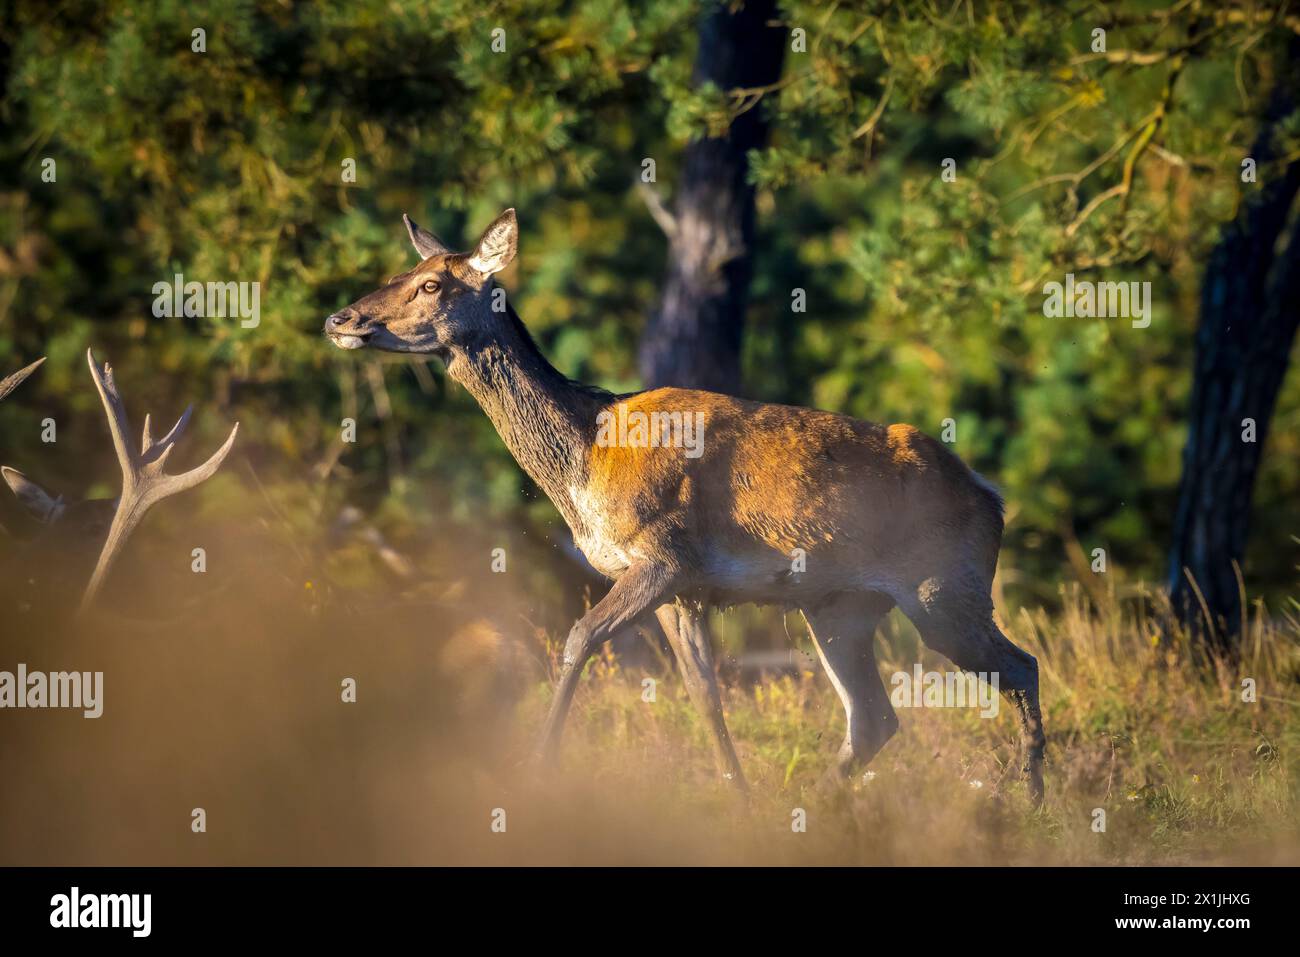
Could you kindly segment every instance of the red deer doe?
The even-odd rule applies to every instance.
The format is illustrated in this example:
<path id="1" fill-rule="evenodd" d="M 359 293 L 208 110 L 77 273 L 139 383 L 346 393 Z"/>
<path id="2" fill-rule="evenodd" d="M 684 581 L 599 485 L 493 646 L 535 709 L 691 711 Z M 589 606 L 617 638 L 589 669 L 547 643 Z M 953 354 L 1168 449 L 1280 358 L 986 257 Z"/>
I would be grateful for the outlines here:
<path id="1" fill-rule="evenodd" d="M 654 611 L 674 650 L 691 700 L 710 722 L 720 770 L 743 789 L 744 778 L 724 721 L 704 608 L 752 602 L 801 608 L 824 666 L 847 712 L 848 731 L 838 758 L 846 774 L 868 763 L 899 726 L 874 660 L 873 637 L 878 622 L 895 604 L 914 622 L 924 641 L 966 671 L 998 674 L 1001 690 L 1018 711 L 1024 772 L 1033 801 L 1041 803 L 1044 736 L 1040 714 L 1037 661 L 1006 638 L 993 621 L 990 592 L 1003 531 L 1003 503 L 997 492 L 943 445 L 906 425 L 883 426 L 822 411 L 748 401 L 672 387 L 621 396 L 573 382 L 548 363 L 513 310 L 494 295 L 492 276 L 510 264 L 518 250 L 516 212 L 508 209 L 488 227 L 469 254 L 456 254 L 408 218 L 404 222 L 422 263 L 327 319 L 324 332 L 340 348 L 437 355 L 484 409 L 513 455 L 556 505 L 590 563 L 615 584 L 568 634 L 559 683 L 540 742 L 540 757 L 554 761 L 579 676 L 587 660 L 615 630 Z M 699 424 L 695 445 L 684 450 L 658 440 L 663 426 L 688 419 Z M 627 441 L 607 441 L 609 417 L 634 422 L 638 414 L 657 424 L 648 434 L 629 430 Z"/>
<path id="2" fill-rule="evenodd" d="M 87 360 L 107 416 L 109 429 L 123 476 L 122 493 L 117 499 L 87 500 L 67 505 L 13 468 L 0 467 L 3 478 L 22 503 L 48 529 L 38 542 L 42 549 L 60 562 L 102 542 L 94 568 L 82 596 L 80 609 L 83 613 L 91 607 L 125 543 L 151 506 L 161 500 L 194 487 L 214 474 L 232 448 L 239 427 L 237 422 L 223 445 L 203 464 L 178 476 L 164 473 L 166 462 L 189 422 L 193 407 L 189 406 L 169 432 L 156 442 L 151 435 L 150 416 L 145 417 L 139 453 L 135 452 L 129 436 L 130 425 L 109 364 L 99 367 L 88 349 Z M 41 363 L 41 359 L 0 383 L 1 400 Z"/>

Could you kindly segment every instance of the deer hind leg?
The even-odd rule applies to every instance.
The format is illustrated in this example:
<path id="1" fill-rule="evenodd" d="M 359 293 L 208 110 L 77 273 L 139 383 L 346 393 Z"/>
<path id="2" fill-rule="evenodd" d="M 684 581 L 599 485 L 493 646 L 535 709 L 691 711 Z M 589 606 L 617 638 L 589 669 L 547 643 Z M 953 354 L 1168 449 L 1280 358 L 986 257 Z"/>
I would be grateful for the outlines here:
<path id="1" fill-rule="evenodd" d="M 746 781 L 726 725 L 716 674 L 706 615 L 703 607 L 680 600 L 675 603 L 661 605 L 656 611 L 656 615 L 671 645 L 689 696 L 696 709 L 709 723 L 714 746 L 716 764 L 720 773 L 743 793 L 747 792 Z"/>
<path id="2" fill-rule="evenodd" d="M 997 627 L 992 618 L 992 604 L 987 586 L 966 583 L 960 578 L 949 580 L 932 578 L 923 582 L 903 606 L 927 645 L 943 654 L 962 670 L 997 675 L 1000 693 L 1015 706 L 1019 720 L 1022 768 L 1033 804 L 1040 805 L 1043 798 L 1042 770 L 1045 740 L 1039 701 L 1038 668 L 1036 658 L 1010 641 Z"/>
<path id="3" fill-rule="evenodd" d="M 554 764 L 557 760 L 564 726 L 583 668 L 595 651 L 621 627 L 635 620 L 660 603 L 672 580 L 672 571 L 659 565 L 637 564 L 627 569 L 606 595 L 573 626 L 566 641 L 560 678 L 544 727 L 537 753 L 543 764 Z"/>
<path id="4" fill-rule="evenodd" d="M 898 729 L 898 720 L 880 677 L 875 659 L 874 636 L 878 624 L 894 605 L 894 600 L 882 593 L 841 593 L 803 611 L 823 666 L 842 701 L 847 716 L 847 733 L 838 756 L 838 765 L 843 774 L 850 775 L 866 766 Z"/>

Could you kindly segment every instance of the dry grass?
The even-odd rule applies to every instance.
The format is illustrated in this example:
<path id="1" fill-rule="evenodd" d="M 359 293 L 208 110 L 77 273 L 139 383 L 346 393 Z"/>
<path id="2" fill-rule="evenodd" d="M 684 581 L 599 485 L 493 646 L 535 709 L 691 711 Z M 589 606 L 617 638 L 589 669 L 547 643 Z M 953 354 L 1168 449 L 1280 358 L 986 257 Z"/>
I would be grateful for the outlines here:
<path id="1" fill-rule="evenodd" d="M 1240 665 L 1195 663 L 1186 645 L 1157 646 L 1154 603 L 1139 596 L 1093 601 L 1067 590 L 1060 611 L 1010 615 L 1008 634 L 1039 658 L 1048 741 L 1047 805 L 1034 812 L 1010 767 L 1017 732 L 1010 708 L 988 720 L 969 709 L 901 710 L 901 729 L 873 764 L 874 777 L 849 784 L 825 780 L 845 721 L 825 676 L 809 671 L 742 684 L 733 665 L 738 620 L 780 638 L 781 618 L 743 610 L 728 616 L 724 654 L 728 718 L 754 792 L 745 806 L 714 776 L 706 734 L 667 663 L 619 667 L 609 655 L 593 664 L 573 710 L 562 772 L 537 778 L 522 762 L 550 695 L 538 642 L 504 640 L 472 618 L 488 606 L 501 622 L 520 622 L 526 610 L 507 595 L 449 600 L 445 589 L 415 589 L 401 598 L 304 584 L 318 557 L 247 544 L 247 531 L 206 530 L 211 566 L 204 595 L 195 597 L 187 568 L 132 590 L 127 567 L 114 588 L 133 597 L 86 627 L 28 614 L 6 618 L 1 668 L 103 670 L 106 713 L 95 722 L 67 712 L 8 711 L 0 741 L 0 864 L 469 863 L 736 863 L 901 864 L 1300 863 L 1295 746 L 1300 742 L 1300 621 L 1255 609 Z M 920 646 L 908 623 L 894 614 L 877 639 L 882 672 L 947 666 Z M 180 604 L 172 618 L 149 623 L 121 617 L 170 598 Z M 358 703 L 340 702 L 340 679 L 357 678 Z M 192 808 L 207 810 L 208 833 L 191 833 Z M 645 676 L 659 680 L 655 702 L 641 699 Z M 1255 679 L 1258 701 L 1241 701 L 1241 681 Z M 490 830 L 495 808 L 506 810 L 506 833 Z M 807 812 L 807 832 L 791 831 L 795 808 Z M 239 542 L 247 561 L 222 573 Z M 1106 810 L 1105 833 L 1092 830 L 1096 808 Z M 792 615 L 789 630 L 797 644 L 808 641 Z M 337 555 L 329 561 L 354 573 L 358 565 Z"/>
<path id="2" fill-rule="evenodd" d="M 835 785 L 824 780 L 845 725 L 838 701 L 825 678 L 810 671 L 745 688 L 729 686 L 727 716 L 755 792 L 749 813 L 725 812 L 712 776 L 706 732 L 674 682 L 662 689 L 655 705 L 642 702 L 639 676 L 621 673 L 609 658 L 598 665 L 577 708 L 568 745 L 569 775 L 615 793 L 651 795 L 660 822 L 677 814 L 708 825 L 690 840 L 692 858 L 773 862 L 906 864 L 1001 863 L 1069 864 L 1300 863 L 1296 760 L 1289 750 L 1300 742 L 1300 650 L 1294 618 L 1268 623 L 1262 614 L 1251 621 L 1243 664 L 1197 664 L 1184 642 L 1161 648 L 1150 602 L 1107 600 L 1100 609 L 1072 590 L 1059 614 L 1022 614 L 1007 627 L 1012 639 L 1038 656 L 1049 739 L 1046 806 L 1032 812 L 1014 770 L 1016 726 L 1009 707 L 992 721 L 961 709 L 900 709 L 901 730 L 874 762 L 870 779 Z M 877 640 L 882 672 L 909 671 L 914 661 L 942 671 L 944 660 L 920 649 L 910 625 L 894 616 Z M 791 833 L 791 811 L 800 806 L 809 814 L 807 834 Z M 1255 679 L 1258 702 L 1242 702 L 1242 679 Z M 1093 830 L 1095 808 L 1105 810 L 1105 832 Z"/>

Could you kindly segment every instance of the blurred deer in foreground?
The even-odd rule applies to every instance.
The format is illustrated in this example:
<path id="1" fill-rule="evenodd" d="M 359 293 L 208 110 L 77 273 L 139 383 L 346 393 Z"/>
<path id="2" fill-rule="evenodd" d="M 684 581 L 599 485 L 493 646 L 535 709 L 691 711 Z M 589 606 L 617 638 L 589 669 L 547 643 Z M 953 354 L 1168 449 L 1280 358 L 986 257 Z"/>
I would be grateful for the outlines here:
<path id="1" fill-rule="evenodd" d="M 591 656 L 617 629 L 654 611 L 674 650 L 690 697 L 710 722 L 719 765 L 743 789 L 743 775 L 725 724 L 704 608 L 752 602 L 801 608 L 827 672 L 843 703 L 849 726 L 839 759 L 846 772 L 868 763 L 899 725 L 877 669 L 872 640 L 878 622 L 896 604 L 913 621 L 925 642 L 967 671 L 999 674 L 1001 690 L 1019 711 L 1024 770 L 1034 802 L 1041 802 L 1043 743 L 1036 660 L 1007 639 L 993 621 L 990 592 L 1003 531 L 1003 503 L 998 493 L 942 444 L 905 425 L 882 426 L 822 411 L 753 402 L 700 391 L 666 388 L 622 396 L 571 381 L 546 361 L 512 308 L 493 295 L 492 275 L 509 265 L 518 250 L 515 212 L 509 209 L 490 225 L 469 254 L 456 254 L 408 218 L 404 222 L 422 263 L 327 319 L 324 332 L 340 348 L 438 355 L 484 409 L 513 455 L 556 505 L 592 566 L 615 581 L 609 592 L 572 628 L 565 645 L 563 669 L 543 733 L 540 756 L 554 760 L 580 673 Z M 697 442 L 685 449 L 649 439 L 673 419 L 698 421 Z M 655 423 L 650 432 L 610 442 L 606 427 L 612 414 L 625 423 L 638 414 Z"/>
<path id="2" fill-rule="evenodd" d="M 194 406 L 189 406 L 168 433 L 159 440 L 152 439 L 150 417 L 146 414 L 138 453 L 134 451 L 127 415 L 109 364 L 99 366 L 88 349 L 87 360 L 107 416 L 109 429 L 123 476 L 122 491 L 118 498 L 65 504 L 61 496 L 53 497 L 19 471 L 6 466 L 0 468 L 3 478 L 29 512 L 46 528 L 37 543 L 58 559 L 101 543 L 94 569 L 81 597 L 80 609 L 83 613 L 91 607 L 128 538 L 154 503 L 194 487 L 213 475 L 232 448 L 239 427 L 237 422 L 223 445 L 205 463 L 181 475 L 168 475 L 163 468 L 189 421 Z M 1 400 L 40 365 L 41 359 L 0 383 Z"/>

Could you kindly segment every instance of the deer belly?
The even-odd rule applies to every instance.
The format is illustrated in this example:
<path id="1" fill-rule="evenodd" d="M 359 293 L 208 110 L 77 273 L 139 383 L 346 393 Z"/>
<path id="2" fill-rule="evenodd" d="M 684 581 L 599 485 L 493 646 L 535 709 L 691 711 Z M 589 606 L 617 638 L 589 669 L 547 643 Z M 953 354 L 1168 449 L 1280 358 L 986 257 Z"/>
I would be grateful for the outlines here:
<path id="1" fill-rule="evenodd" d="M 703 571 L 706 587 L 728 602 L 740 603 L 775 604 L 805 600 L 835 591 L 862 587 L 860 571 L 829 560 L 829 555 L 785 554 L 769 549 L 750 551 L 713 549 L 706 552 Z"/>

